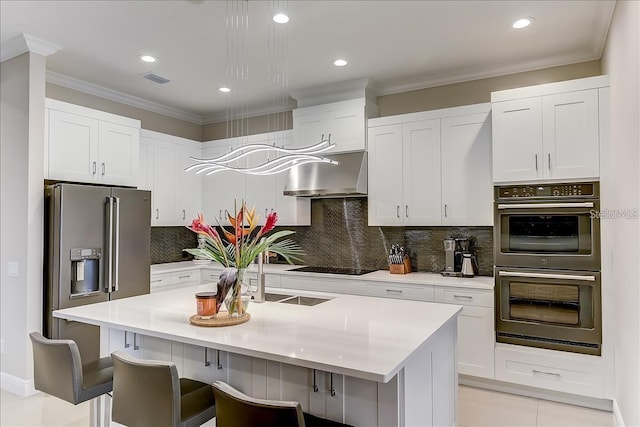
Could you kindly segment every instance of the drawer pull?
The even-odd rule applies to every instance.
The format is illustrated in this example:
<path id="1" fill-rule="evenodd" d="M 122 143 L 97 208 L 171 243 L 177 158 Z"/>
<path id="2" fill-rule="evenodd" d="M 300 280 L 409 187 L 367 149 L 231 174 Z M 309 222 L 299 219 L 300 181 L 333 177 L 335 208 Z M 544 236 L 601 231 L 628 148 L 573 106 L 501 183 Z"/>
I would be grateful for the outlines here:
<path id="1" fill-rule="evenodd" d="M 473 298 L 472 296 L 460 295 L 454 295 L 453 298 L 456 299 L 462 300 L 466 300 L 468 301 L 473 300 Z"/>
<path id="2" fill-rule="evenodd" d="M 561 374 L 556 372 L 551 372 L 536 370 L 537 369 L 532 369 L 532 373 L 535 374 L 539 374 L 548 375 L 556 377 L 561 377 Z"/>
<path id="3" fill-rule="evenodd" d="M 206 346 L 204 349 L 204 366 L 206 367 L 210 366 L 210 361 L 208 359 L 208 349 Z"/>
<path id="4" fill-rule="evenodd" d="M 190 275 L 182 275 L 178 277 L 180 278 L 178 279 L 184 279 L 189 278 L 192 276 Z"/>
<path id="5" fill-rule="evenodd" d="M 164 280 L 162 279 L 158 279 L 154 280 L 151 280 L 151 283 L 160 283 Z"/>
<path id="6" fill-rule="evenodd" d="M 390 293 L 401 294 L 403 293 L 403 290 L 395 289 L 386 289 L 385 288 L 386 292 Z"/>

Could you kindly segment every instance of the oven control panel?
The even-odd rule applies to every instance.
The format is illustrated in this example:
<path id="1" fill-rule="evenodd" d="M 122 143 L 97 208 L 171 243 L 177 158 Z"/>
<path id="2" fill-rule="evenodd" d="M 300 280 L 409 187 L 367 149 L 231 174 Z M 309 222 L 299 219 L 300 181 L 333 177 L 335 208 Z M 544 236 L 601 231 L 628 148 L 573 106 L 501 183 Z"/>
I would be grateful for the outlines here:
<path id="1" fill-rule="evenodd" d="M 568 183 L 566 184 L 523 185 L 511 186 L 504 186 L 496 187 L 496 199 L 527 198 L 558 198 L 581 197 L 594 197 L 597 189 L 597 183 Z"/>

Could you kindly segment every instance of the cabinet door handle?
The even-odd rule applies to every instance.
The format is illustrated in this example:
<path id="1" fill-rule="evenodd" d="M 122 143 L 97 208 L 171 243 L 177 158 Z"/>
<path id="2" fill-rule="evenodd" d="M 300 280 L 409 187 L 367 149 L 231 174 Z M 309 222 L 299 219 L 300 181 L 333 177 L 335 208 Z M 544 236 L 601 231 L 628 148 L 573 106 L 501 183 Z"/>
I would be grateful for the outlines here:
<path id="1" fill-rule="evenodd" d="M 551 156 L 549 151 L 548 156 L 548 168 L 550 172 L 551 170 Z"/>
<path id="2" fill-rule="evenodd" d="M 316 371 L 317 370 L 313 369 L 313 392 L 315 393 L 319 391 L 319 389 L 316 382 Z"/>
<path id="3" fill-rule="evenodd" d="M 556 377 L 561 377 L 561 374 L 556 372 L 552 372 L 542 371 L 534 369 L 532 369 L 532 373 L 537 374 L 550 375 Z"/>
<path id="4" fill-rule="evenodd" d="M 453 297 L 454 299 L 469 300 L 469 301 L 474 299 L 473 298 L 472 296 L 460 295 L 454 295 Z"/>
<path id="5" fill-rule="evenodd" d="M 137 333 L 132 334 L 134 335 L 134 350 L 138 350 L 139 348 L 138 344 L 137 343 Z"/>
<path id="6" fill-rule="evenodd" d="M 397 205 L 397 210 L 396 208 L 397 214 L 397 218 L 400 218 L 400 205 Z"/>
<path id="7" fill-rule="evenodd" d="M 104 176 L 106 171 L 105 163 L 103 161 L 102 163 L 102 176 Z"/>
<path id="8" fill-rule="evenodd" d="M 405 217 L 409 218 L 408 217 L 408 205 L 405 205 Z"/>
<path id="9" fill-rule="evenodd" d="M 129 348 L 130 346 L 130 345 L 127 341 L 127 333 L 128 332 L 124 331 L 124 348 Z"/>
<path id="10" fill-rule="evenodd" d="M 336 395 L 336 391 L 333 384 L 333 373 L 330 373 L 330 396 L 333 397 Z"/>
<path id="11" fill-rule="evenodd" d="M 403 290 L 395 289 L 385 289 L 385 291 L 389 293 L 402 294 L 403 292 Z"/>
<path id="12" fill-rule="evenodd" d="M 265 208 L 265 220 L 268 215 L 268 208 Z"/>
<path id="13" fill-rule="evenodd" d="M 448 206 L 446 203 L 444 206 L 444 213 L 445 217 L 449 217 L 448 216 L 447 210 Z"/>
<path id="14" fill-rule="evenodd" d="M 539 155 L 535 154 L 535 168 L 537 172 L 538 170 L 538 156 Z"/>
<path id="15" fill-rule="evenodd" d="M 159 219 L 159 210 L 158 208 L 154 209 L 156 210 L 156 216 L 155 218 L 156 220 Z"/>
<path id="16" fill-rule="evenodd" d="M 222 364 L 220 362 L 220 350 L 217 350 L 217 368 L 218 370 L 222 370 L 223 368 Z"/>
<path id="17" fill-rule="evenodd" d="M 185 220 L 186 218 L 186 210 L 184 209 L 182 210 L 183 216 L 183 218 L 181 219 Z"/>
<path id="18" fill-rule="evenodd" d="M 222 210 L 219 210 L 219 219 L 222 220 Z"/>
<path id="19" fill-rule="evenodd" d="M 208 349 L 206 346 L 204 349 L 204 366 L 206 367 L 210 366 L 210 361 L 208 359 Z"/>
<path id="20" fill-rule="evenodd" d="M 94 161 L 92 163 L 92 174 L 95 175 L 97 170 L 97 163 L 98 162 Z"/>

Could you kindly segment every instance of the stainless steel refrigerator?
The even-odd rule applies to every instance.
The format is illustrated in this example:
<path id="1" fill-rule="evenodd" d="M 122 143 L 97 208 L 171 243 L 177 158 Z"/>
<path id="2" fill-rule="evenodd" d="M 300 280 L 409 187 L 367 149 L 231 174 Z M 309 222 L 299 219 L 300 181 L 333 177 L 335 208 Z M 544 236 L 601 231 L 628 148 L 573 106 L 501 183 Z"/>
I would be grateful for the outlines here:
<path id="1" fill-rule="evenodd" d="M 52 318 L 53 310 L 101 302 L 149 293 L 150 285 L 150 240 L 151 192 L 126 188 L 61 183 L 45 187 L 45 240 L 44 293 L 44 335 L 51 338 L 67 338 L 75 340 L 79 347 L 83 362 L 98 359 L 100 340 L 98 327 L 81 323 Z"/>

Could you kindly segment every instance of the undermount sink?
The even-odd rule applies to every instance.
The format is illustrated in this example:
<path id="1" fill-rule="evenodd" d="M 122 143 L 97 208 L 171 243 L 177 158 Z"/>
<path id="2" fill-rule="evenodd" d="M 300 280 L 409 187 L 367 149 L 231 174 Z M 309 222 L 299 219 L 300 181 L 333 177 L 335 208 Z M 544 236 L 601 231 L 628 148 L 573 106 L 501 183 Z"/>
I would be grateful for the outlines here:
<path id="1" fill-rule="evenodd" d="M 330 299 L 324 298 L 311 297 L 299 296 L 294 296 L 294 297 L 280 301 L 278 302 L 289 304 L 308 306 L 314 306 L 327 301 Z"/>
<path id="2" fill-rule="evenodd" d="M 265 301 L 269 302 L 273 302 L 290 304 L 308 306 L 314 306 L 329 300 L 328 298 L 324 298 L 310 297 L 289 295 L 283 294 L 265 293 Z"/>
<path id="3" fill-rule="evenodd" d="M 265 293 L 265 301 L 270 302 L 277 302 L 281 301 L 285 299 L 292 298 L 293 296 L 294 295 L 279 294 L 269 293 Z"/>

